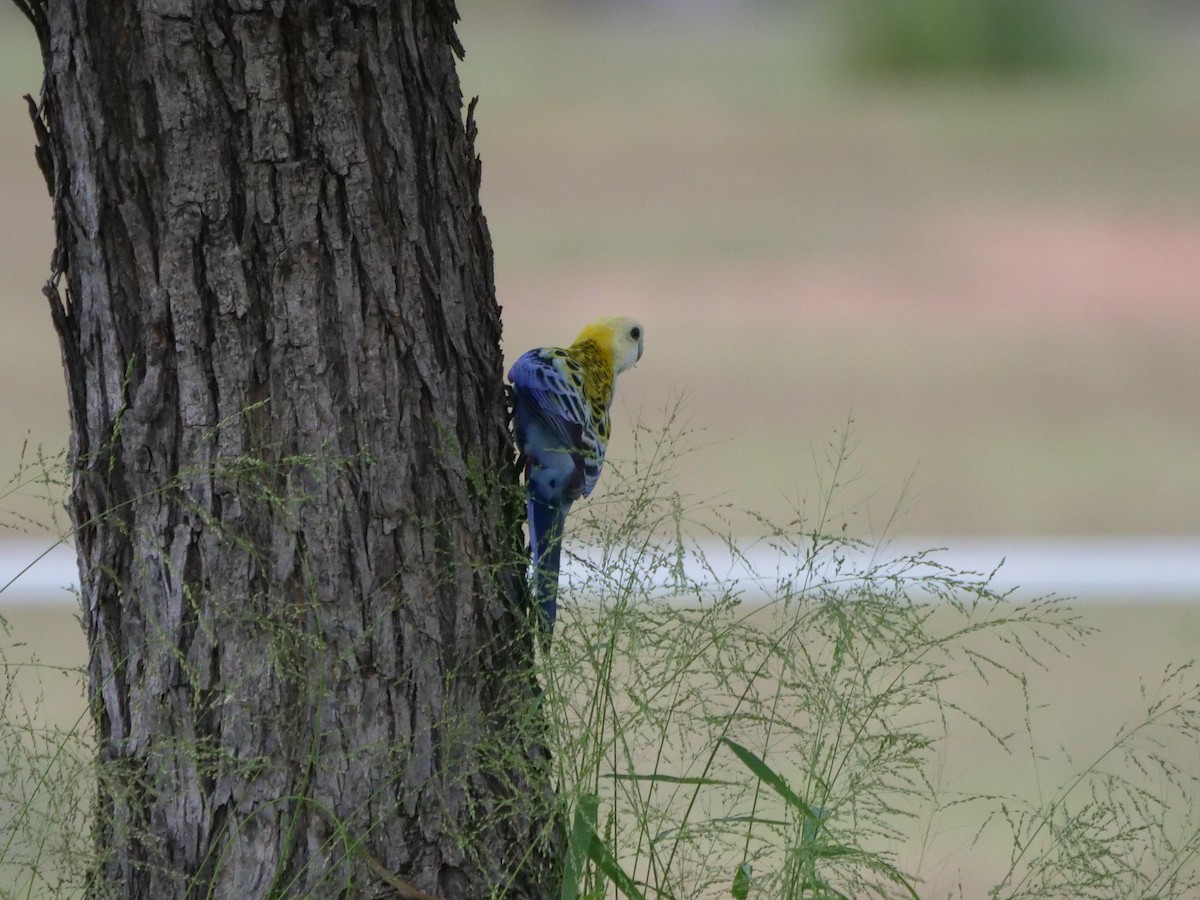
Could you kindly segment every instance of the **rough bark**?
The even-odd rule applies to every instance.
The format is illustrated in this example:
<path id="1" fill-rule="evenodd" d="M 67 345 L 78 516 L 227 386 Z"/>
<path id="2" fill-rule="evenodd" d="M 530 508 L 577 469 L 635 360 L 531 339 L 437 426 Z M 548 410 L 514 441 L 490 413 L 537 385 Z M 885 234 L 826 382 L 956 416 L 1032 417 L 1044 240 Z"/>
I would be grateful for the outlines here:
<path id="1" fill-rule="evenodd" d="M 93 895 L 129 897 L 375 896 L 385 870 L 437 897 L 545 896 L 552 871 L 545 833 L 547 789 L 534 736 L 521 727 L 533 690 L 519 538 L 507 492 L 515 478 L 504 418 L 501 359 L 489 240 L 478 200 L 478 167 L 454 69 L 453 0 L 19 0 L 37 24 L 48 69 L 39 113 L 40 157 L 55 204 L 58 244 L 48 289 L 69 387 L 74 483 L 72 497 L 101 771 Z"/>

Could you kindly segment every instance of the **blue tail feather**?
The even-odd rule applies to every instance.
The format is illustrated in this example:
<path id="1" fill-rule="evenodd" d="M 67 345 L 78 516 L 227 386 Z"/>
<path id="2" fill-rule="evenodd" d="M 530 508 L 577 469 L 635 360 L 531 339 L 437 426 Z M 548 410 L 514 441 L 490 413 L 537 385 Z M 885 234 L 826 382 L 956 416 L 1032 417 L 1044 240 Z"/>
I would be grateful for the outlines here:
<path id="1" fill-rule="evenodd" d="M 535 568 L 534 581 L 536 596 L 541 608 L 541 623 L 544 631 L 552 632 L 557 614 L 557 599 L 563 532 L 570 503 L 562 501 L 544 501 L 531 493 L 528 499 L 528 516 L 532 553 Z"/>

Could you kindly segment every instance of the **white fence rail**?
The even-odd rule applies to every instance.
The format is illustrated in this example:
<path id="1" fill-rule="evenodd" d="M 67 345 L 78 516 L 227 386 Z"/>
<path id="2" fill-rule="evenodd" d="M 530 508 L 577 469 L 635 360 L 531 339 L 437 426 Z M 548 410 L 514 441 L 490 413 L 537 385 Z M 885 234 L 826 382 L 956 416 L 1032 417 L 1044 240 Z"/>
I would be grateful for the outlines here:
<path id="1" fill-rule="evenodd" d="M 1083 601 L 1200 601 L 1200 538 L 1194 537 L 1072 538 L 943 538 L 894 541 L 881 550 L 843 554 L 843 581 L 870 565 L 872 551 L 878 560 L 887 561 L 930 548 L 945 547 L 928 557 L 956 572 L 989 574 L 1003 561 L 991 584 L 997 590 L 1016 589 L 1016 597 L 1029 597 L 1052 593 L 1075 597 Z M 74 550 L 66 545 L 53 546 L 51 541 L 23 540 L 0 542 L 0 610 L 23 605 L 74 605 L 78 580 Z M 685 561 L 684 577 L 694 584 L 715 578 L 724 584 L 738 583 L 746 600 L 754 598 L 757 586 L 768 591 L 778 578 L 794 571 L 795 563 L 762 544 L 749 547 L 742 560 L 734 559 L 721 545 L 699 545 L 706 564 L 690 553 Z M 585 582 L 597 556 L 586 552 L 565 567 L 565 582 Z M 820 563 L 828 572 L 832 559 Z M 665 572 L 661 587 L 668 587 Z M 907 573 L 919 577 L 920 569 Z"/>

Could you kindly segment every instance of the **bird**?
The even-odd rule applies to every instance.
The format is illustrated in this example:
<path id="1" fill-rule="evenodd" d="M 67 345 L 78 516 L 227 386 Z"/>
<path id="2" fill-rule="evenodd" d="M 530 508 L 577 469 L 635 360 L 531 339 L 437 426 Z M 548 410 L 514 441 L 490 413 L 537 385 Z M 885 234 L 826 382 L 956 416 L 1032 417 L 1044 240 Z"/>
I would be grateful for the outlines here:
<path id="1" fill-rule="evenodd" d="M 552 634 L 557 612 L 558 581 L 563 534 L 568 512 L 575 501 L 592 493 L 599 479 L 610 435 L 610 410 L 617 376 L 634 366 L 643 357 L 644 327 L 631 317 L 608 316 L 587 324 L 569 347 L 542 347 L 527 351 L 515 361 L 507 375 L 512 386 L 513 420 L 516 442 L 524 469 L 535 595 L 541 609 L 541 631 Z"/>

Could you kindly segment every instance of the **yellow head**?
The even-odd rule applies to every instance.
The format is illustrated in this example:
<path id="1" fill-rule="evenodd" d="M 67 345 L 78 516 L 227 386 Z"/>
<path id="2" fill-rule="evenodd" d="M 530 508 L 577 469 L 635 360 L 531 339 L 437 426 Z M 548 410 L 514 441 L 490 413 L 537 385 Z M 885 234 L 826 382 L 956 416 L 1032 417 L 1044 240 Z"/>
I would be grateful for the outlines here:
<path id="1" fill-rule="evenodd" d="M 643 352 L 644 328 L 633 318 L 609 316 L 598 319 L 586 326 L 577 337 L 574 347 L 589 342 L 594 343 L 611 357 L 615 376 L 628 369 L 639 361 Z"/>

